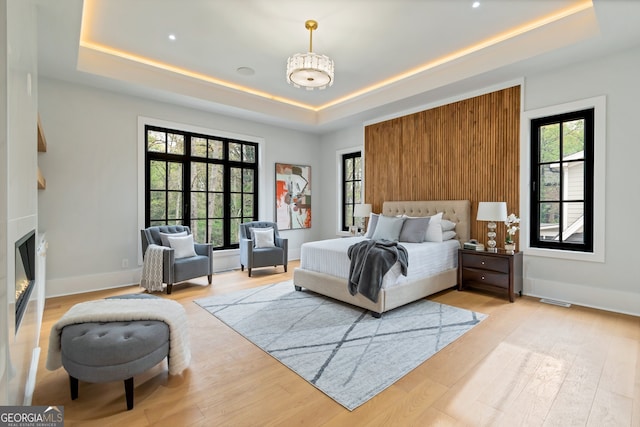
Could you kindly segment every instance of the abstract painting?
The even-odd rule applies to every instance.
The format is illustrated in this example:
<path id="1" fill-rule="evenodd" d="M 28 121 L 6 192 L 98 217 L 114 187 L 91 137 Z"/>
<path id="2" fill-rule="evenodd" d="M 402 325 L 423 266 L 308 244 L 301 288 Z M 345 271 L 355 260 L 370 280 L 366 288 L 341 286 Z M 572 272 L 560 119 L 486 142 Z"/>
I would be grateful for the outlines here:
<path id="1" fill-rule="evenodd" d="M 277 225 L 279 230 L 311 228 L 311 167 L 309 166 L 276 163 L 275 167 L 276 191 L 276 219 Z"/>

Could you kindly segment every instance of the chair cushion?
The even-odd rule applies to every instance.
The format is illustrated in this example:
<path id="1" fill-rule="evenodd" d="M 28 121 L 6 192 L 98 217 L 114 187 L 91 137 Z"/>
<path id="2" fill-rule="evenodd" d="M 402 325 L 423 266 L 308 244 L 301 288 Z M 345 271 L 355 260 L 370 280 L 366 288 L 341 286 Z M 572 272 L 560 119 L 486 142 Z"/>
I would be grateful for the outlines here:
<path id="1" fill-rule="evenodd" d="M 197 255 L 192 257 L 176 259 L 174 263 L 174 276 L 175 282 L 178 282 L 210 274 L 210 260 L 209 256 Z"/>

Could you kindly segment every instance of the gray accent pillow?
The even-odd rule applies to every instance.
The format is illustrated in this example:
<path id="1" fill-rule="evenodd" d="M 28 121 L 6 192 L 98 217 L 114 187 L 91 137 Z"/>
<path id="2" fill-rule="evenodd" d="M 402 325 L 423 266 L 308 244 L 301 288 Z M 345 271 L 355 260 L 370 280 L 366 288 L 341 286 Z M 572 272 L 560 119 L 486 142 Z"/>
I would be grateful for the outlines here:
<path id="1" fill-rule="evenodd" d="M 384 216 L 380 215 L 377 222 L 375 230 L 371 238 L 374 240 L 383 240 L 398 241 L 403 224 L 405 219 L 403 218 Z"/>
<path id="2" fill-rule="evenodd" d="M 370 215 L 366 233 L 364 237 L 371 239 L 373 235 L 380 215 L 379 214 L 371 213 Z"/>
<path id="3" fill-rule="evenodd" d="M 429 225 L 430 217 L 412 217 L 410 218 L 406 218 L 402 226 L 401 231 L 399 237 L 399 241 L 403 242 L 416 243 L 420 243 L 424 242 L 428 225 Z"/>

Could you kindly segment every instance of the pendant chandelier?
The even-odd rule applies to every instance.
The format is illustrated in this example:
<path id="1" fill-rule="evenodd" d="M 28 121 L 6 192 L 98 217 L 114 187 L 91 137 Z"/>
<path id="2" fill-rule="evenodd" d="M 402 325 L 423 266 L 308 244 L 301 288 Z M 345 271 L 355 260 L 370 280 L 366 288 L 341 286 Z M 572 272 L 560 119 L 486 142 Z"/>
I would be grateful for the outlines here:
<path id="1" fill-rule="evenodd" d="M 312 32 L 318 28 L 317 22 L 313 20 L 307 20 L 304 27 L 309 30 L 310 34 L 309 51 L 303 55 L 299 53 L 292 56 L 287 60 L 287 82 L 298 88 L 303 87 L 308 90 L 312 90 L 316 88 L 323 89 L 334 84 L 334 62 L 328 56 L 313 53 L 312 46 Z"/>

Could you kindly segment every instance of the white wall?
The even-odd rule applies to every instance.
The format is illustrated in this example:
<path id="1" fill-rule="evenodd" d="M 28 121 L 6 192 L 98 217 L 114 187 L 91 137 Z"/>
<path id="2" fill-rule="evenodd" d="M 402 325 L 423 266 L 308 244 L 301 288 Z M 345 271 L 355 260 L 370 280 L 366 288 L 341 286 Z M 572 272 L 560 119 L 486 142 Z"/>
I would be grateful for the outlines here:
<path id="1" fill-rule="evenodd" d="M 355 125 L 347 128 L 323 135 L 321 140 L 322 148 L 321 156 L 323 171 L 327 172 L 326 184 L 322 189 L 320 196 L 322 209 L 322 238 L 326 239 L 335 238 L 338 231 L 341 199 L 340 187 L 341 171 L 341 164 L 337 154 L 341 151 L 353 149 L 355 151 L 361 150 L 364 156 L 364 127 L 361 125 Z"/>
<path id="2" fill-rule="evenodd" d="M 8 153 L 7 144 L 8 134 L 7 130 L 8 116 L 7 94 L 8 90 L 7 83 L 7 31 L 0 31 L 0 101 L 0 149 L 0 306 L 3 310 L 0 310 L 0 405 L 8 405 L 8 377 L 7 373 L 8 341 L 8 310 L 4 309 L 8 306 L 7 291 L 7 272 L 8 268 L 7 257 L 7 219 L 8 205 L 7 194 L 8 172 Z M 7 0 L 0 0 L 0 28 L 7 29 Z"/>
<path id="3" fill-rule="evenodd" d="M 2 378 L 0 389 L 0 404 L 24 404 L 26 385 L 39 337 L 39 327 L 33 302 L 29 303 L 18 332 L 15 328 L 15 242 L 29 232 L 37 229 L 38 222 L 37 207 L 37 64 L 37 39 L 35 7 L 32 1 L 16 2 L 1 1 L 0 6 L 2 12 L 3 28 L 6 32 L 2 37 L 6 47 L 2 54 L 4 69 L 1 74 L 4 95 L 1 99 L 7 103 L 0 109 L 3 119 L 3 135 L 0 144 L 5 147 L 0 152 L 3 175 L 0 182 L 3 188 L 0 192 L 0 205 L 3 209 L 0 233 L 7 237 L 2 241 L 0 273 L 2 288 L 0 292 L 0 306 L 2 314 L 0 341 L 0 374 Z"/>
<path id="4" fill-rule="evenodd" d="M 138 283 L 140 275 L 138 264 L 139 245 L 137 176 L 138 172 L 138 117 L 142 116 L 215 130 L 259 137 L 265 140 L 262 163 L 265 171 L 259 190 L 265 201 L 259 208 L 261 219 L 274 219 L 274 166 L 276 162 L 287 162 L 312 166 L 312 213 L 320 206 L 316 194 L 323 192 L 324 181 L 318 136 L 223 116 L 41 77 L 39 91 L 40 115 L 47 136 L 48 152 L 40 156 L 40 166 L 47 180 L 47 189 L 39 193 L 40 229 L 46 232 L 49 243 L 47 258 L 47 297 Z M 322 216 L 313 214 L 312 229 L 283 231 L 283 235 L 289 238 L 290 258 L 295 259 L 303 242 L 318 239 L 321 233 Z M 129 268 L 122 267 L 126 258 Z"/>
<path id="5" fill-rule="evenodd" d="M 640 194 L 635 185 L 640 179 L 640 171 L 637 166 L 637 160 L 640 156 L 640 142 L 638 136 L 638 103 L 640 99 L 640 86 L 637 82 L 637 71 L 640 67 L 640 48 L 634 49 L 548 73 L 527 76 L 524 97 L 524 111 L 530 110 L 598 96 L 605 95 L 607 100 L 606 135 L 606 166 L 605 263 L 586 262 L 525 256 L 525 293 L 567 301 L 582 305 L 635 314 L 640 314 L 640 292 L 634 266 L 638 260 L 637 251 L 635 247 L 636 217 L 640 207 Z"/>

